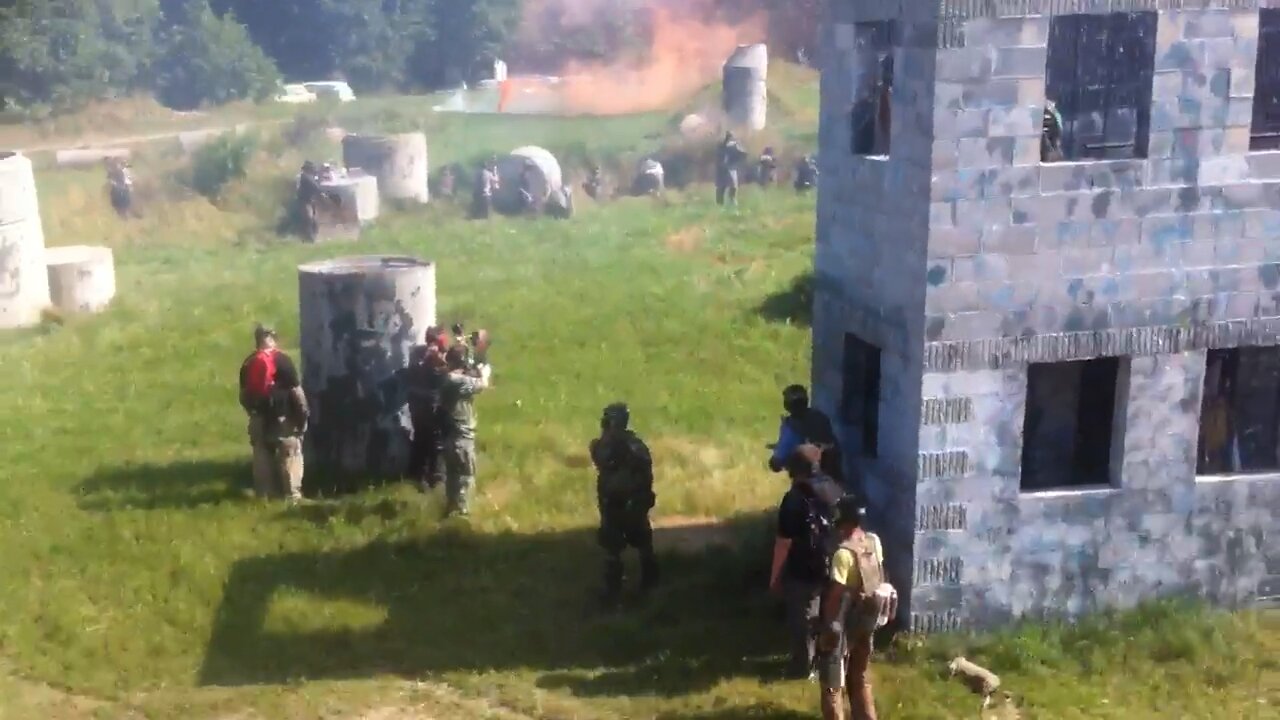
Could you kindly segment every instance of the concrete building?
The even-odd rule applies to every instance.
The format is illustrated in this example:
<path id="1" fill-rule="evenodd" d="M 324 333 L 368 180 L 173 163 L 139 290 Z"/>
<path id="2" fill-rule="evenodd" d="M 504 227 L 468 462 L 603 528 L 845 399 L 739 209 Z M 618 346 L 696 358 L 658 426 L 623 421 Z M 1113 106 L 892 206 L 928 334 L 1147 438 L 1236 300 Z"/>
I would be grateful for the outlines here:
<path id="1" fill-rule="evenodd" d="M 911 627 L 926 632 L 996 625 L 1024 616 L 1076 615 L 1186 592 L 1229 606 L 1280 597 L 1280 150 L 1280 8 L 1262 0 L 830 0 L 822 87 L 821 182 L 818 206 L 812 380 L 816 402 L 839 422 L 851 461 L 862 475 L 873 521 L 885 540 L 891 578 L 903 594 Z M 1046 100 L 1056 103 L 1061 143 L 1043 148 Z"/>

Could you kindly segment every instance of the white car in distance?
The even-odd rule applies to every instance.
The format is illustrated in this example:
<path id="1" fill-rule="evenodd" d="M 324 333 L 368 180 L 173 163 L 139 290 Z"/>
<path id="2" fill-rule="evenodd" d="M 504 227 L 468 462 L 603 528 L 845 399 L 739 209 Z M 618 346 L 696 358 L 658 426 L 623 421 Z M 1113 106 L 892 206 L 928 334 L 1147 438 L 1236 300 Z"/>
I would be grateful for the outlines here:
<path id="1" fill-rule="evenodd" d="M 317 101 L 317 95 L 302 84 L 285 84 L 275 98 L 277 102 L 292 104 L 300 104 L 313 103 Z"/>
<path id="2" fill-rule="evenodd" d="M 324 99 L 333 99 L 344 103 L 355 101 L 356 97 L 348 83 L 343 81 L 319 81 L 303 83 L 303 87 L 316 97 Z"/>

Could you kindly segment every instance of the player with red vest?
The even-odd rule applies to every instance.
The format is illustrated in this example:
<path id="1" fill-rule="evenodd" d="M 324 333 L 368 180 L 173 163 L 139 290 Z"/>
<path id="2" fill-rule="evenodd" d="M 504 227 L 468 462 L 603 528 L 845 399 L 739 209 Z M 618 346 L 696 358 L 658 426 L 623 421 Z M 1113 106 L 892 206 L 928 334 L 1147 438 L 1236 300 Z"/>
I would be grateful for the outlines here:
<path id="1" fill-rule="evenodd" d="M 303 469 L 302 438 L 305 433 L 309 411 L 298 372 L 291 358 L 277 347 L 277 335 L 272 329 L 259 325 L 255 330 L 255 350 L 242 363 L 239 375 L 239 397 L 241 405 L 248 415 L 248 432 L 253 452 L 253 472 L 255 492 L 261 497 L 276 497 L 287 495 L 294 500 L 300 499 Z"/>

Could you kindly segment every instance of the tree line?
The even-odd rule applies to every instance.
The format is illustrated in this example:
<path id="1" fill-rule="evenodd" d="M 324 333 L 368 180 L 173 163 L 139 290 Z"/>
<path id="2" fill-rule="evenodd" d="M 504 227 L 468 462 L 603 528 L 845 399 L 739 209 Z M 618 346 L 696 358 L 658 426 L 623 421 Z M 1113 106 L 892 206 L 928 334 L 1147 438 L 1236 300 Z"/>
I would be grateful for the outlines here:
<path id="1" fill-rule="evenodd" d="M 502 55 L 522 65 L 547 70 L 566 59 L 608 60 L 621 54 L 644 51 L 646 26 L 633 13 L 647 4 L 638 0 L 612 0 L 585 32 L 559 33 L 555 14 L 535 19 L 533 31 L 518 34 L 525 0 L 0 0 L 0 109 L 35 114 L 70 111 L 92 101 L 149 93 L 171 108 L 186 109 L 238 100 L 263 100 L 276 93 L 282 80 L 346 79 L 357 92 L 388 89 L 415 90 L 448 86 L 471 79 L 480 60 Z M 779 31 L 809 33 L 816 17 L 805 19 L 809 10 L 795 10 L 816 0 L 752 0 L 752 4 L 772 11 Z M 743 3 L 714 1 L 741 12 Z"/>

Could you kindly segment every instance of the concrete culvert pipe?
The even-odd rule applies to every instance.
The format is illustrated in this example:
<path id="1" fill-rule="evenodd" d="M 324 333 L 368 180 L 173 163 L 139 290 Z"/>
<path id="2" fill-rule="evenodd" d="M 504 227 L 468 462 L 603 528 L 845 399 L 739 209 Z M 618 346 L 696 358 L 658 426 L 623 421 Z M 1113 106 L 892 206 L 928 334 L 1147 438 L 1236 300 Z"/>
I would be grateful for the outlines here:
<path id="1" fill-rule="evenodd" d="M 725 63 L 723 70 L 723 85 L 722 90 L 723 108 L 730 125 L 749 130 L 762 130 L 766 127 L 768 102 L 767 89 L 768 51 L 765 44 L 740 45 Z"/>
<path id="2" fill-rule="evenodd" d="M 347 135 L 342 139 L 343 161 L 348 171 L 360 170 L 377 178 L 379 194 L 382 198 L 426 203 L 429 199 L 428 177 L 429 171 L 428 147 L 426 137 L 422 132 L 386 136 Z"/>
<path id="3" fill-rule="evenodd" d="M 356 256 L 309 263 L 298 267 L 302 384 L 312 412 L 305 448 L 308 471 L 320 476 L 398 478 L 407 470 L 410 457 L 411 427 L 401 373 L 408 365 L 412 346 L 421 343 L 426 329 L 436 323 L 435 264 L 414 258 L 393 256 Z"/>
<path id="4" fill-rule="evenodd" d="M 51 299 L 53 306 L 66 313 L 97 313 L 106 309 L 116 294 L 116 282 L 112 249 L 106 247 L 90 246 L 66 246 L 46 249 L 45 255 Z"/>
<path id="5" fill-rule="evenodd" d="M 527 170 L 530 180 L 530 189 L 535 201 L 540 204 L 545 203 L 552 193 L 560 190 L 563 185 L 563 176 L 561 167 L 557 159 L 548 151 L 540 147 L 526 146 L 515 149 L 508 155 L 497 160 L 501 186 L 495 198 L 496 207 L 504 212 L 510 212 L 520 208 L 520 190 L 523 177 Z"/>
<path id="6" fill-rule="evenodd" d="M 0 328 L 26 327 L 40 323 L 42 311 L 49 305 L 50 298 L 47 269 L 45 263 L 45 245 L 32 164 L 27 157 L 15 152 L 0 152 Z"/>

